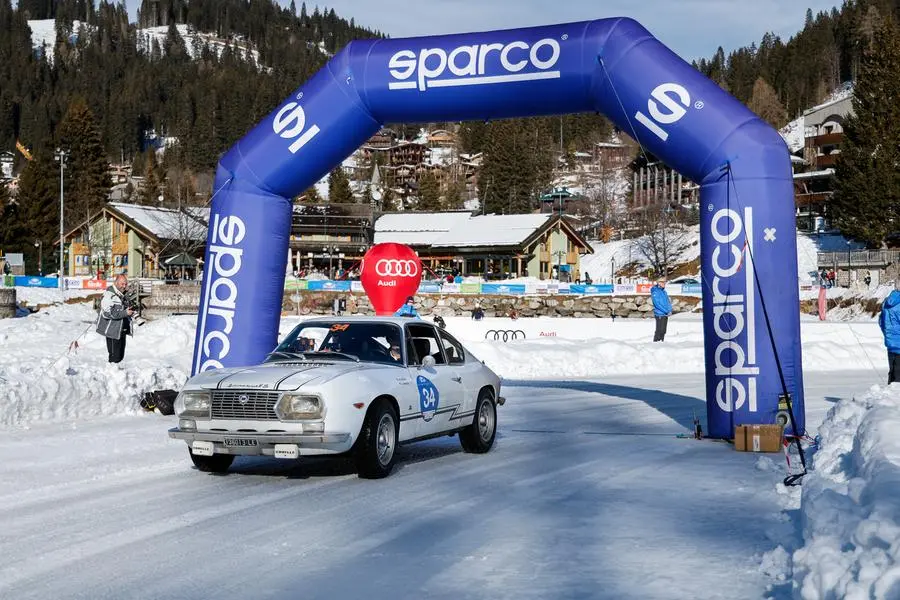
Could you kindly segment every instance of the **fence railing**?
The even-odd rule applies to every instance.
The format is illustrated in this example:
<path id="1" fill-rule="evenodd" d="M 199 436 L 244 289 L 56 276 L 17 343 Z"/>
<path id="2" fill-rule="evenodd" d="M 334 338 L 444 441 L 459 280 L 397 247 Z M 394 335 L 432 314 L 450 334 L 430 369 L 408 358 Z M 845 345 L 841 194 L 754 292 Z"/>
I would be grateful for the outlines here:
<path id="1" fill-rule="evenodd" d="M 900 262 L 900 250 L 852 250 L 848 252 L 821 252 L 817 254 L 817 259 L 818 267 L 882 267 L 895 262 Z"/>

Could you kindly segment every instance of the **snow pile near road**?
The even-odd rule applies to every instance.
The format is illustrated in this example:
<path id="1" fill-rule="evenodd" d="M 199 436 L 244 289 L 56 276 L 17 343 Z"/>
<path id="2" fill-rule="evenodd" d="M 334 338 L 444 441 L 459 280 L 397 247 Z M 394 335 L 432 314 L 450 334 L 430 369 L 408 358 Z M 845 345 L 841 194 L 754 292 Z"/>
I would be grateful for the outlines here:
<path id="1" fill-rule="evenodd" d="M 0 427 L 22 427 L 39 422 L 63 422 L 140 411 L 138 403 L 144 392 L 157 389 L 178 389 L 189 376 L 196 316 L 175 316 L 148 322 L 129 339 L 124 362 L 119 365 L 108 365 L 105 339 L 94 332 L 96 314 L 91 304 L 53 305 L 27 317 L 0 321 L 0 423 Z M 667 373 L 703 373 L 704 367 L 702 320 L 696 315 L 678 315 L 671 320 L 665 344 L 651 342 L 654 324 L 651 319 L 593 319 L 539 318 L 517 319 L 493 318 L 478 322 L 464 317 L 447 318 L 447 329 L 466 344 L 471 352 L 506 379 L 593 378 L 614 375 L 663 375 Z M 822 377 L 814 373 L 872 369 L 874 380 L 882 380 L 885 360 L 882 337 L 876 323 L 834 323 L 806 320 L 802 322 L 803 364 L 808 377 Z M 492 339 L 495 331 L 519 331 L 527 339 L 505 342 Z M 288 333 L 303 318 L 283 317 L 279 338 Z M 68 350 L 71 341 L 78 341 L 78 349 Z"/>
<path id="2" fill-rule="evenodd" d="M 900 385 L 883 388 L 875 386 L 866 394 L 851 400 L 842 400 L 832 408 L 819 430 L 821 437 L 820 447 L 814 458 L 813 470 L 803 481 L 801 511 L 803 544 L 793 555 L 793 579 L 795 589 L 803 599 L 848 598 L 900 598 L 900 435 Z"/>
<path id="3" fill-rule="evenodd" d="M 64 300 L 68 300 L 102 295 L 102 290 L 72 289 L 61 292 L 57 289 L 53 288 L 44 288 L 16 286 L 16 302 L 28 306 L 48 305 L 62 302 Z"/>
<path id="4" fill-rule="evenodd" d="M 194 317 L 174 317 L 144 324 L 128 342 L 125 361 L 119 365 L 108 364 L 105 339 L 94 332 L 96 315 L 90 304 L 54 305 L 27 317 L 0 321 L 0 406 L 0 428 L 23 427 L 40 422 L 74 421 L 106 415 L 116 415 L 139 412 L 139 401 L 145 391 L 157 389 L 177 389 L 188 378 L 195 323 Z M 68 349 L 74 340 L 79 347 Z"/>

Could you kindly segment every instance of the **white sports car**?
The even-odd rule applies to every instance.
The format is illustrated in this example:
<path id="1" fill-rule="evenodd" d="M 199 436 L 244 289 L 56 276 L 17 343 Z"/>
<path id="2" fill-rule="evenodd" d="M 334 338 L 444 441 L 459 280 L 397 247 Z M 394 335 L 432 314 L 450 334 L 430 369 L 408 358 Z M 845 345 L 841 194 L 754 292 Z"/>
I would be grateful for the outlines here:
<path id="1" fill-rule="evenodd" d="M 308 455 L 353 453 L 361 478 L 386 477 L 394 465 L 396 444 L 458 433 L 463 450 L 481 454 L 492 448 L 497 428 L 497 406 L 506 402 L 500 395 L 500 378 L 446 331 L 425 320 L 393 317 L 310 318 L 293 329 L 261 365 L 248 368 L 230 368 L 205 371 L 189 379 L 174 402 L 179 426 L 169 430 L 169 437 L 186 440 L 192 460 L 200 471 L 225 472 L 237 455 L 264 455 L 287 459 Z"/>

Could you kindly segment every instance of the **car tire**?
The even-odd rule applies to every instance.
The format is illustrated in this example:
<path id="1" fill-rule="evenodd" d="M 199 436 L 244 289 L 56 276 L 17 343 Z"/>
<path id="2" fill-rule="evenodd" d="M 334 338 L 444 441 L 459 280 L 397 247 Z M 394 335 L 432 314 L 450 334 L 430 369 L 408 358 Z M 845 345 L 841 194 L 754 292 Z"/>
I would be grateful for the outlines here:
<path id="1" fill-rule="evenodd" d="M 398 436 L 398 418 L 393 408 L 387 401 L 381 401 L 372 407 L 367 415 L 360 433 L 355 453 L 355 458 L 359 477 L 366 479 L 376 479 L 383 478 L 390 474 L 395 461 Z"/>
<path id="2" fill-rule="evenodd" d="M 468 453 L 487 453 L 492 447 L 496 436 L 497 418 L 497 411 L 493 396 L 489 391 L 484 390 L 479 395 L 476 405 L 475 415 L 472 424 L 459 432 L 459 440 L 464 451 Z"/>
<path id="3" fill-rule="evenodd" d="M 188 449 L 192 461 L 197 469 L 203 472 L 218 473 L 226 473 L 235 458 L 233 455 L 221 454 L 214 454 L 211 456 L 206 456 L 196 455 Z"/>

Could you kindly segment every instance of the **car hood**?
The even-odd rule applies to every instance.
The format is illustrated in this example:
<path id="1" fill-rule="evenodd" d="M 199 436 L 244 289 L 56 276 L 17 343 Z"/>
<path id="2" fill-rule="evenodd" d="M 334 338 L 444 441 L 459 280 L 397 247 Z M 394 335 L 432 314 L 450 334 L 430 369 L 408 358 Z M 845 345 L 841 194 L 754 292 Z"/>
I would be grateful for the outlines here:
<path id="1" fill-rule="evenodd" d="M 252 367 L 219 369 L 204 372 L 191 379 L 190 384 L 207 389 L 249 389 L 272 390 L 295 390 L 312 382 L 323 383 L 345 373 L 372 368 L 372 365 L 356 363 L 299 362 L 269 363 Z"/>

